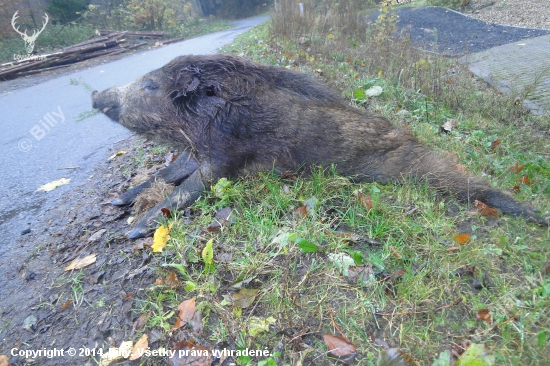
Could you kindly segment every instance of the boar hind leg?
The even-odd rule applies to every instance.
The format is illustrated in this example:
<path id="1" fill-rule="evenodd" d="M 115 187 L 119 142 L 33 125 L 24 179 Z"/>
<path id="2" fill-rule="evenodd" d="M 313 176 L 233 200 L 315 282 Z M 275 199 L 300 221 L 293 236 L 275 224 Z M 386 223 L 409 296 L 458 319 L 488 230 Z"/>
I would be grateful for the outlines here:
<path id="1" fill-rule="evenodd" d="M 121 206 L 128 205 L 134 202 L 137 196 L 145 189 L 150 188 L 156 179 L 161 179 L 168 184 L 177 184 L 188 177 L 197 169 L 199 165 L 197 161 L 187 153 L 184 152 L 166 168 L 159 171 L 159 173 L 145 182 L 135 187 L 130 189 L 120 196 L 112 201 L 111 204 L 117 206 Z"/>
<path id="2" fill-rule="evenodd" d="M 196 201 L 205 189 L 203 169 L 198 168 L 171 193 L 167 199 L 157 205 L 147 212 L 145 216 L 141 218 L 131 231 L 127 235 L 127 237 L 132 239 L 147 236 L 156 225 L 157 220 L 162 217 L 162 209 L 165 208 L 171 211 L 173 211 L 187 207 Z"/>

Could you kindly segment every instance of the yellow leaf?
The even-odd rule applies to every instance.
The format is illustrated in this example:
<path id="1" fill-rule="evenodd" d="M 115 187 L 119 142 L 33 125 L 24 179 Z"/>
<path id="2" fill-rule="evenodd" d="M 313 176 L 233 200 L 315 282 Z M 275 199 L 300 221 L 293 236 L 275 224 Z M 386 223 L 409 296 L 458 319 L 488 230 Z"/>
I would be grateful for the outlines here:
<path id="1" fill-rule="evenodd" d="M 105 366 L 110 364 L 116 361 L 119 361 L 130 356 L 132 349 L 133 341 L 126 341 L 122 342 L 119 348 L 114 347 L 110 347 L 109 350 L 101 355 L 100 366 Z"/>
<path id="2" fill-rule="evenodd" d="M 262 318 L 253 316 L 249 318 L 248 328 L 248 332 L 250 336 L 254 337 L 263 332 L 268 332 L 269 330 L 269 325 L 275 323 L 276 319 L 272 317 L 266 318 Z"/>
<path id="3" fill-rule="evenodd" d="M 173 225 L 168 225 L 170 226 L 166 227 L 163 225 L 162 224 L 155 232 L 153 238 L 153 244 L 152 246 L 153 252 L 162 252 L 163 247 L 166 245 L 168 240 L 170 239 L 169 232 L 172 226 Z"/>
<path id="4" fill-rule="evenodd" d="M 51 182 L 41 186 L 37 189 L 37 193 L 39 191 L 43 191 L 47 192 L 51 191 L 56 188 L 62 185 L 65 185 L 70 183 L 70 179 L 62 178 L 61 179 L 54 181 Z"/>
<path id="5" fill-rule="evenodd" d="M 148 347 L 148 338 L 147 334 L 143 334 L 141 338 L 137 341 L 132 350 L 132 354 L 129 358 L 130 361 L 136 360 L 138 359 L 144 354 Z"/>
<path id="6" fill-rule="evenodd" d="M 212 264 L 213 256 L 213 241 L 214 239 L 212 238 L 207 242 L 205 247 L 202 252 L 202 257 L 203 261 L 207 264 Z"/>
<path id="7" fill-rule="evenodd" d="M 82 258 L 79 257 L 74 259 L 64 270 L 66 271 L 84 268 L 96 262 L 96 254 L 92 254 Z"/>
<path id="8" fill-rule="evenodd" d="M 108 158 L 108 160 L 113 160 L 115 157 L 125 154 L 126 152 L 122 150 L 119 151 Z"/>
<path id="9" fill-rule="evenodd" d="M 329 35 L 327 35 L 326 39 L 330 39 L 329 40 L 334 38 L 334 36 L 331 32 Z"/>
<path id="10" fill-rule="evenodd" d="M 378 77 L 381 77 L 383 72 L 382 70 L 379 70 L 378 75 Z"/>

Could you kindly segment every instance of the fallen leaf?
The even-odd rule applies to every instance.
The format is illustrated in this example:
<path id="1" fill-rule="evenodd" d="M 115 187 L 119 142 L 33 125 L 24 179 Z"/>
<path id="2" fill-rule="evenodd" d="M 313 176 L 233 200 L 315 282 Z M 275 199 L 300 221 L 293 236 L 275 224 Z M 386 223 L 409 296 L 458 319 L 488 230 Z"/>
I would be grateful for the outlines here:
<path id="1" fill-rule="evenodd" d="M 121 360 L 129 357 L 132 351 L 133 341 L 126 341 L 121 343 L 120 347 L 116 348 L 117 347 L 110 347 L 108 351 L 103 353 L 101 357 L 100 365 L 105 366 L 103 365 L 108 365 L 116 361 L 120 361 Z"/>
<path id="2" fill-rule="evenodd" d="M 164 207 L 160 209 L 162 210 L 161 211 L 165 217 L 170 218 L 172 218 L 172 215 L 170 210 Z"/>
<path id="3" fill-rule="evenodd" d="M 60 306 L 59 310 L 63 310 L 69 307 L 73 302 L 73 300 L 68 300 L 67 302 Z"/>
<path id="4" fill-rule="evenodd" d="M 341 271 L 344 276 L 349 276 L 349 268 L 353 266 L 355 266 L 355 262 L 353 258 L 352 257 L 345 253 L 329 253 L 328 256 L 329 260 Z"/>
<path id="5" fill-rule="evenodd" d="M 369 97 L 374 97 L 379 96 L 382 94 L 383 90 L 383 88 L 379 86 L 373 86 L 365 91 L 365 95 L 366 95 Z"/>
<path id="6" fill-rule="evenodd" d="M 155 281 L 155 285 L 164 285 L 164 279 L 163 279 L 159 277 L 159 279 L 158 277 Z"/>
<path id="7" fill-rule="evenodd" d="M 164 283 L 172 288 L 175 288 L 179 286 L 180 284 L 180 282 L 177 275 L 174 271 L 170 271 L 172 272 L 169 272 L 165 279 Z"/>
<path id="8" fill-rule="evenodd" d="M 134 293 L 129 293 L 125 295 L 121 298 L 125 301 L 131 300 L 134 296 Z"/>
<path id="9" fill-rule="evenodd" d="M 88 238 L 88 242 L 93 242 L 99 240 L 103 234 L 104 233 L 106 232 L 106 229 L 101 229 L 97 231 Z"/>
<path id="10" fill-rule="evenodd" d="M 133 324 L 131 334 L 129 335 L 133 336 L 134 332 L 143 328 L 147 322 L 147 321 L 149 317 L 147 313 L 143 313 Z"/>
<path id="11" fill-rule="evenodd" d="M 454 237 L 454 241 L 460 244 L 465 244 L 469 242 L 471 237 L 470 236 L 469 234 L 458 234 Z"/>
<path id="12" fill-rule="evenodd" d="M 525 167 L 525 165 L 519 165 L 517 161 L 516 160 L 515 164 L 510 167 L 510 171 L 514 173 L 518 173 L 522 171 Z"/>
<path id="13" fill-rule="evenodd" d="M 501 139 L 497 139 L 497 140 L 492 141 L 490 146 L 491 150 L 495 150 L 498 146 L 500 146 L 502 141 Z"/>
<path id="14" fill-rule="evenodd" d="M 210 265 L 213 263 L 213 243 L 214 239 L 212 237 L 206 244 L 201 254 L 203 260 L 205 264 Z"/>
<path id="15" fill-rule="evenodd" d="M 41 186 L 35 191 L 41 191 L 48 192 L 53 190 L 60 186 L 69 184 L 70 183 L 70 179 L 62 178 L 61 179 L 54 181 L 51 182 Z"/>
<path id="16" fill-rule="evenodd" d="M 390 249 L 391 252 L 394 257 L 398 259 L 402 259 L 402 255 L 399 252 L 395 247 L 391 246 Z"/>
<path id="17" fill-rule="evenodd" d="M 440 131 L 446 133 L 450 132 L 458 126 L 458 121 L 455 119 L 451 119 L 447 121 L 440 127 Z"/>
<path id="18" fill-rule="evenodd" d="M 437 358 L 436 358 L 432 364 L 432 366 L 450 366 L 451 364 L 451 355 L 450 351 L 446 350 L 442 352 L 441 352 Z"/>
<path id="19" fill-rule="evenodd" d="M 148 338 L 147 334 L 143 334 L 141 338 L 136 342 L 132 350 L 131 355 L 128 360 L 131 361 L 139 359 L 145 352 L 148 348 Z"/>
<path id="20" fill-rule="evenodd" d="M 296 216 L 300 216 L 298 217 L 303 218 L 307 217 L 307 210 L 306 206 L 302 206 L 300 207 L 299 207 L 294 210 L 294 215 Z"/>
<path id="21" fill-rule="evenodd" d="M 390 348 L 380 352 L 378 360 L 377 365 L 389 365 L 410 366 L 414 366 L 415 364 L 413 361 L 411 356 L 401 349 L 397 348 Z"/>
<path id="22" fill-rule="evenodd" d="M 237 293 L 236 293 L 231 296 L 231 300 L 234 307 L 243 309 L 249 307 L 254 301 L 256 297 L 260 291 L 259 289 L 242 289 Z"/>
<path id="23" fill-rule="evenodd" d="M 345 357 L 356 353 L 356 347 L 348 340 L 342 337 L 326 333 L 323 337 L 325 343 L 328 348 L 329 352 L 333 354 L 336 357 Z"/>
<path id="24" fill-rule="evenodd" d="M 167 243 L 170 238 L 169 233 L 170 230 L 172 226 L 171 223 L 168 227 L 161 225 L 155 232 L 153 238 L 153 244 L 152 246 L 153 252 L 162 252 L 162 250 Z"/>
<path id="25" fill-rule="evenodd" d="M 181 303 L 180 304 L 177 309 L 179 313 L 176 323 L 172 329 L 173 330 L 177 329 L 186 325 L 188 321 L 192 319 L 196 311 L 196 302 L 194 298 L 192 299 L 186 300 Z"/>
<path id="26" fill-rule="evenodd" d="M 491 317 L 488 309 L 480 309 L 476 315 L 476 319 L 485 321 L 486 322 L 490 324 L 491 324 Z"/>
<path id="27" fill-rule="evenodd" d="M 475 199 L 474 203 L 479 213 L 483 216 L 492 216 L 497 217 L 498 215 L 498 211 L 494 208 L 489 206 L 482 202 Z"/>
<path id="28" fill-rule="evenodd" d="M 132 246 L 132 249 L 133 251 L 142 250 L 147 246 L 152 246 L 152 238 L 148 237 L 150 238 L 146 238 L 139 241 Z"/>
<path id="29" fill-rule="evenodd" d="M 0 355 L 0 366 L 7 366 L 9 365 L 9 361 L 8 357 L 4 355 Z"/>
<path id="30" fill-rule="evenodd" d="M 364 195 L 361 188 L 357 192 L 357 198 L 361 206 L 362 206 L 370 210 L 371 209 L 373 209 L 373 202 L 370 195 Z"/>
<path id="31" fill-rule="evenodd" d="M 198 333 L 202 332 L 203 327 L 202 322 L 202 311 L 198 311 L 194 314 L 193 318 L 188 321 L 189 324 L 194 333 Z"/>
<path id="32" fill-rule="evenodd" d="M 251 337 L 255 337 L 259 334 L 264 332 L 268 332 L 270 324 L 274 324 L 276 321 L 276 319 L 272 317 L 264 318 L 253 316 L 250 317 L 247 325 L 248 327 L 248 333 Z"/>
<path id="33" fill-rule="evenodd" d="M 85 257 L 79 257 L 74 259 L 64 270 L 65 271 L 74 270 L 84 268 L 96 262 L 96 254 L 92 254 Z"/>
<path id="34" fill-rule="evenodd" d="M 529 186 L 533 184 L 535 182 L 530 180 L 528 175 L 525 175 L 517 179 L 520 184 L 524 184 Z"/>
<path id="35" fill-rule="evenodd" d="M 125 154 L 126 152 L 122 150 L 119 150 L 119 151 L 108 158 L 109 162 L 110 161 L 114 159 L 118 156 Z"/>
<path id="36" fill-rule="evenodd" d="M 456 360 L 456 366 L 493 366 L 495 363 L 495 359 L 494 355 L 488 354 L 486 348 L 483 344 L 479 344 L 471 343 L 464 353 Z"/>

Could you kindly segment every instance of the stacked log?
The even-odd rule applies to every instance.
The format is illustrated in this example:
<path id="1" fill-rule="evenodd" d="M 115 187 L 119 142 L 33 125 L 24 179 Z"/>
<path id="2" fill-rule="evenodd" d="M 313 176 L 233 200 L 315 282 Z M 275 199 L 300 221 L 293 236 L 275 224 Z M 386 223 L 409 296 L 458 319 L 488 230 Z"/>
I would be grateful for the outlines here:
<path id="1" fill-rule="evenodd" d="M 100 36 L 71 46 L 70 46 L 49 54 L 42 54 L 36 57 L 31 57 L 20 60 L 7 63 L 0 65 L 0 80 L 8 80 L 27 75 L 68 66 L 78 62 L 97 57 L 116 55 L 147 44 L 147 41 L 139 41 L 131 44 L 127 40 L 128 37 L 134 37 L 154 39 L 160 39 L 165 35 L 164 32 L 115 31 L 100 30 L 95 33 Z"/>

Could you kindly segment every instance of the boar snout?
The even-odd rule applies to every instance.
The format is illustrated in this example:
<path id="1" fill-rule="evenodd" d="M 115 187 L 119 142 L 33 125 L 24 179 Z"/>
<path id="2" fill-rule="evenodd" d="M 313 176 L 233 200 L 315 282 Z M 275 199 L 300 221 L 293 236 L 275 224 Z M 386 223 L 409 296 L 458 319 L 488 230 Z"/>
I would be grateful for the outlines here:
<path id="1" fill-rule="evenodd" d="M 118 122 L 120 118 L 120 111 L 121 107 L 119 94 L 116 88 L 111 88 L 101 92 L 96 91 L 95 89 L 92 93 L 92 106 L 94 109 L 98 109 L 109 117 L 113 120 Z"/>

